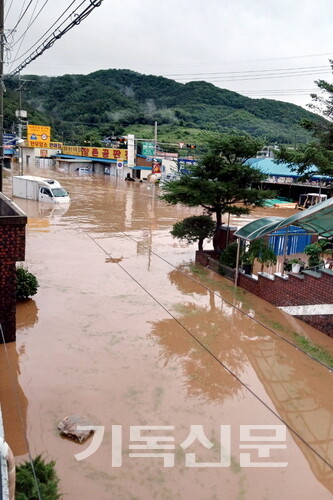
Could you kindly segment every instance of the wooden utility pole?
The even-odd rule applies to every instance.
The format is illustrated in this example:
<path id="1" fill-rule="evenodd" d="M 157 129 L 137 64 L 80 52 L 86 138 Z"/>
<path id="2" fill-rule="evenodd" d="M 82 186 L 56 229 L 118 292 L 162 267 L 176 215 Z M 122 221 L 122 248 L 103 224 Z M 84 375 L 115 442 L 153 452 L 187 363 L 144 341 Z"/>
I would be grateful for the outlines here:
<path id="1" fill-rule="evenodd" d="M 4 30 L 4 0 L 0 0 L 0 192 L 2 192 L 3 186 L 3 173 L 4 159 L 3 136 L 4 112 L 4 106 L 3 102 L 4 92 L 3 69 L 4 63 L 4 45 L 5 41 Z"/>

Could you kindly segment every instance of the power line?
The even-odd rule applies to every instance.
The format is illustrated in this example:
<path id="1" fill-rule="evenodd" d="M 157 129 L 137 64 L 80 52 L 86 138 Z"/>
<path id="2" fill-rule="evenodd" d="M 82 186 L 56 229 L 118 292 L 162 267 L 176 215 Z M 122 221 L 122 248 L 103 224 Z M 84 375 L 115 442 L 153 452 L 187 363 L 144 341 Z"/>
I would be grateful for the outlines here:
<path id="1" fill-rule="evenodd" d="M 163 75 L 166 77 L 170 77 L 170 76 L 174 77 L 183 76 L 187 77 L 190 76 L 199 76 L 203 75 L 205 76 L 228 75 L 226 76 L 233 75 L 246 75 L 250 73 L 262 74 L 267 72 L 271 73 L 278 72 L 306 70 L 315 70 L 317 71 L 323 69 L 327 69 L 327 65 L 321 65 L 319 66 L 306 66 L 296 67 L 284 68 L 268 69 L 237 71 L 214 72 L 212 73 L 190 73 L 170 74 Z"/>
<path id="2" fill-rule="evenodd" d="M 13 44 L 12 49 L 21 39 L 21 42 L 16 52 L 15 58 L 17 55 L 21 47 L 27 33 L 30 28 L 35 21 L 38 17 L 48 2 L 50 0 L 45 0 L 44 4 L 43 5 L 33 20 L 32 18 L 33 16 L 37 7 L 39 0 L 37 0 L 37 2 L 34 9 L 32 14 L 28 25 L 26 29 L 18 40 Z"/>
<path id="3" fill-rule="evenodd" d="M 314 70 L 305 70 L 292 73 L 286 72 L 277 73 L 277 74 L 272 73 L 268 74 L 246 75 L 229 75 L 209 78 L 211 77 L 204 76 L 200 78 L 196 77 L 190 79 L 190 81 L 202 81 L 204 80 L 208 82 L 229 82 L 262 80 L 271 79 L 277 79 L 294 77 L 305 76 L 314 76 L 318 75 L 318 72 Z M 323 70 L 320 74 L 332 74 L 332 70 Z M 181 81 L 188 82 L 189 78 L 176 78 L 177 81 Z"/>
<path id="4" fill-rule="evenodd" d="M 29 64 L 36 59 L 45 52 L 45 51 L 53 46 L 53 44 L 74 27 L 80 24 L 94 9 L 102 4 L 103 0 L 90 0 L 90 5 L 83 10 L 78 16 L 66 26 L 64 28 L 58 27 L 48 41 L 45 40 L 43 44 L 39 46 L 33 54 L 32 54 L 22 63 L 13 71 L 9 74 L 12 75 L 17 74 Z"/>
<path id="5" fill-rule="evenodd" d="M 175 67 L 194 66 L 209 66 L 223 64 L 235 64 L 233 63 L 247 64 L 270 61 L 279 61 L 297 59 L 302 59 L 327 56 L 333 57 L 333 52 L 321 53 L 309 54 L 286 56 L 272 57 L 264 58 L 242 59 L 225 60 L 195 63 L 186 63 L 188 62 L 177 63 L 153 64 L 145 65 L 145 67 L 162 67 L 171 66 Z"/>
<path id="6" fill-rule="evenodd" d="M 11 2 L 9 6 L 5 17 L 5 22 L 12 6 L 13 2 L 13 0 L 11 0 Z"/>
<path id="7" fill-rule="evenodd" d="M 33 0 L 30 0 L 30 1 L 26 8 L 22 14 L 19 18 L 16 24 L 12 30 L 11 30 L 12 32 L 15 31 L 15 30 L 27 12 Z"/>
<path id="8" fill-rule="evenodd" d="M 47 4 L 49 0 L 45 0 L 45 1 L 43 5 L 38 12 L 34 18 L 33 20 L 32 17 L 33 16 L 38 5 L 39 0 L 38 0 L 36 4 L 33 12 L 27 27 L 22 35 L 17 39 L 13 45 L 13 48 L 22 38 L 24 39 L 26 34 L 30 28 L 37 19 Z"/>
<path id="9" fill-rule="evenodd" d="M 73 0 L 71 3 L 65 10 L 48 29 L 33 45 L 22 54 L 18 57 L 11 62 L 13 63 L 17 61 L 32 50 L 51 30 L 57 23 L 66 13 L 72 6 L 76 1 L 77 0 Z M 63 22 L 67 21 L 71 16 L 75 14 L 74 10 Z M 79 6 L 77 7 L 80 7 L 86 1 L 84 0 L 83 0 Z"/>
<path id="10" fill-rule="evenodd" d="M 125 268 L 118 262 L 114 263 L 133 281 L 155 302 L 201 347 L 226 371 L 262 405 L 280 421 L 286 426 L 286 428 L 304 444 L 320 459 L 329 467 L 333 470 L 333 465 L 325 458 L 309 443 L 305 439 L 272 408 L 250 387 L 222 361 L 198 338 L 170 311 Z M 106 251 L 100 243 L 77 223 L 72 223 L 79 228 L 91 239 L 93 243 L 101 249 L 108 257 L 112 257 L 111 252 Z"/>

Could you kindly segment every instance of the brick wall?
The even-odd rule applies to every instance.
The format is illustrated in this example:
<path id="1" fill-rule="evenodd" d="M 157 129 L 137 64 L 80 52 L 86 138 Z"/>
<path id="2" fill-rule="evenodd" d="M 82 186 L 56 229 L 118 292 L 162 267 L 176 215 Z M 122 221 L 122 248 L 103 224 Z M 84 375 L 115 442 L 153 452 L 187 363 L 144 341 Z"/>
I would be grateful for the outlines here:
<path id="1" fill-rule="evenodd" d="M 10 200 L 0 193 L 0 321 L 6 342 L 15 341 L 16 337 L 16 261 L 22 261 L 25 257 L 25 236 L 26 216 Z M 2 344 L 3 340 L 1 335 L 0 341 Z"/>
<path id="2" fill-rule="evenodd" d="M 300 277 L 289 274 L 287 279 L 283 279 L 276 275 L 274 280 L 265 277 L 259 274 L 258 281 L 246 275 L 240 274 L 238 284 L 242 287 L 261 297 L 269 302 L 278 306 L 292 306 L 318 304 L 325 304 L 332 303 L 333 295 L 333 274 L 323 271 L 320 277 L 316 277 L 305 274 L 299 275 Z"/>
<path id="3" fill-rule="evenodd" d="M 306 273 L 297 275 L 289 274 L 287 279 L 276 275 L 268 277 L 263 274 L 259 274 L 257 279 L 247 275 L 240 273 L 238 277 L 238 286 L 239 286 L 279 307 L 288 306 L 297 306 L 321 304 L 333 304 L 333 271 L 325 270 L 315 276 Z M 296 317 L 333 338 L 333 315 L 305 315 Z M 214 266 L 218 255 L 213 251 L 197 251 L 195 261 L 204 267 L 208 267 L 214 271 L 218 272 L 218 263 Z"/>
<path id="4" fill-rule="evenodd" d="M 323 271 L 317 276 L 312 276 L 307 274 L 295 275 L 289 274 L 287 280 L 276 275 L 273 280 L 262 275 L 259 275 L 257 280 L 242 274 L 239 275 L 238 285 L 244 288 L 258 296 L 277 306 L 296 306 L 322 304 L 331 304 L 333 297 L 333 273 L 329 271 Z M 333 315 L 296 316 L 300 319 L 328 335 L 333 337 Z"/>

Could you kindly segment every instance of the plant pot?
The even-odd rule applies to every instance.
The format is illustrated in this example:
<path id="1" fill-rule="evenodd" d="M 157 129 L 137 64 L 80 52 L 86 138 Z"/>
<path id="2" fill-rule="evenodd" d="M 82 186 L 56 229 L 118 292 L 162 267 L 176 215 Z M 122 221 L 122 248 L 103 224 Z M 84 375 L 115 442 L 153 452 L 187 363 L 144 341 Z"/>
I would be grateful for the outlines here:
<path id="1" fill-rule="evenodd" d="M 248 275 L 252 275 L 252 264 L 243 264 L 242 268 L 243 268 L 244 273 Z"/>
<path id="2" fill-rule="evenodd" d="M 300 271 L 301 265 L 298 263 L 293 263 L 292 266 L 292 272 L 295 273 L 299 273 Z"/>

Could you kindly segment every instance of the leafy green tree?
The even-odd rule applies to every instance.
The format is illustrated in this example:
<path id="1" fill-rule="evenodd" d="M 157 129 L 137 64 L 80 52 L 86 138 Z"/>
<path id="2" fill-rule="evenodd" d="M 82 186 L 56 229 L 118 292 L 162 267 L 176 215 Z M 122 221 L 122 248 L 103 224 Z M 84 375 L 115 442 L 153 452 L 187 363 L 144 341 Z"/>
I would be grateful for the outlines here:
<path id="1" fill-rule="evenodd" d="M 26 269 L 21 266 L 16 269 L 16 299 L 20 300 L 24 300 L 36 294 L 39 286 L 38 282 L 36 277 Z"/>
<path id="2" fill-rule="evenodd" d="M 203 242 L 205 238 L 210 238 L 214 235 L 215 224 L 211 217 L 207 215 L 201 215 L 199 216 L 192 216 L 184 219 L 174 224 L 171 232 L 172 236 L 180 239 L 185 240 L 189 243 L 198 241 L 198 250 L 203 250 Z"/>
<path id="3" fill-rule="evenodd" d="M 58 488 L 59 480 L 56 473 L 55 466 L 55 462 L 51 460 L 48 464 L 39 454 L 33 461 L 34 468 L 38 485 L 40 495 L 43 500 L 57 500 L 61 498 Z M 16 468 L 16 500 L 35 500 L 39 497 L 34 475 L 32 469 L 30 462 L 26 462 Z"/>
<path id="4" fill-rule="evenodd" d="M 163 188 L 164 192 L 161 197 L 165 201 L 171 204 L 181 203 L 191 207 L 202 206 L 208 215 L 216 214 L 216 230 L 222 225 L 222 214 L 226 212 L 236 215 L 248 214 L 253 206 L 263 206 L 265 200 L 274 196 L 274 192 L 260 189 L 260 183 L 265 179 L 265 175 L 255 168 L 244 164 L 246 160 L 255 155 L 262 145 L 260 141 L 248 135 L 229 134 L 231 135 L 222 135 L 210 141 L 209 148 L 198 165 L 192 166 L 190 174 L 183 174 L 180 178 L 167 182 Z"/>
<path id="5" fill-rule="evenodd" d="M 313 140 L 298 150 L 290 150 L 283 146 L 277 154 L 277 158 L 281 161 L 287 162 L 298 173 L 304 177 L 310 177 L 314 174 L 333 177 L 333 125 L 332 121 L 333 115 L 333 85 L 323 80 L 316 81 L 316 83 L 322 94 L 311 94 L 312 102 L 309 107 L 318 112 L 329 120 L 323 120 L 318 117 L 311 120 L 307 119 L 302 119 L 301 126 L 312 133 Z M 330 63 L 333 70 L 333 62 L 331 59 Z"/>

